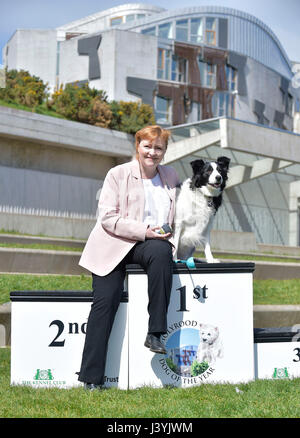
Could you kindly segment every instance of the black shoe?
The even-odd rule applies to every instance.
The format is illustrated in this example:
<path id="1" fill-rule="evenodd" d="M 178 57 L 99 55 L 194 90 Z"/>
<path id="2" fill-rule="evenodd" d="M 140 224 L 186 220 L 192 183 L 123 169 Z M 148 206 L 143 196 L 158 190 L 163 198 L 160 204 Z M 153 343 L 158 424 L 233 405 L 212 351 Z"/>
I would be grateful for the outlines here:
<path id="1" fill-rule="evenodd" d="M 144 344 L 146 346 L 144 347 L 150 348 L 150 351 L 160 354 L 167 354 L 167 352 L 164 345 L 160 342 L 159 338 L 154 335 L 150 333 L 149 335 L 148 333 Z"/>
<path id="2" fill-rule="evenodd" d="M 89 383 L 84 383 L 84 389 L 90 391 L 94 391 L 103 389 L 102 388 L 102 386 L 97 384 Z"/>

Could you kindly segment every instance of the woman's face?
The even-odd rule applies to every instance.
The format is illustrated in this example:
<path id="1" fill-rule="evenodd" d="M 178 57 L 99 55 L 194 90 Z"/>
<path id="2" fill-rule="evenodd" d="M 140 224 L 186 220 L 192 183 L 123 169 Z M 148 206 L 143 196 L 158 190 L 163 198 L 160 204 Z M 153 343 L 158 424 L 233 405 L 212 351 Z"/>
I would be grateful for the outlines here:
<path id="1" fill-rule="evenodd" d="M 144 139 L 139 143 L 138 150 L 139 161 L 143 168 L 155 168 L 162 160 L 165 154 L 166 150 L 166 145 L 160 137 L 155 138 L 157 139 L 152 140 L 148 139 Z"/>

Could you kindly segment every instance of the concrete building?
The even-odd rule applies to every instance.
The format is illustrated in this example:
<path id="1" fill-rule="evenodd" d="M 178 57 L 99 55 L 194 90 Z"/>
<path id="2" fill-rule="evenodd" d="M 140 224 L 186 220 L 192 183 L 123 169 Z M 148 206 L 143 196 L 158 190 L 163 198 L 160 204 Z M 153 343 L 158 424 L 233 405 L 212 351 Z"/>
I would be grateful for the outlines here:
<path id="1" fill-rule="evenodd" d="M 284 245 L 300 245 L 300 160 L 298 156 L 300 107 L 300 85 L 295 79 L 297 62 L 292 63 L 278 39 L 271 29 L 255 17 L 237 10 L 221 7 L 206 6 L 167 10 L 146 4 L 128 4 L 106 10 L 54 29 L 44 30 L 17 30 L 3 49 L 3 64 L 9 68 L 24 69 L 48 82 L 51 90 L 68 83 L 89 83 L 90 87 L 105 90 L 110 100 L 142 101 L 153 106 L 158 124 L 170 127 L 173 140 L 165 160 L 175 166 L 182 179 L 190 174 L 189 162 L 196 157 L 215 158 L 221 153 L 230 156 L 232 165 L 229 185 L 224 198 L 223 213 L 217 215 L 215 230 L 254 233 L 257 242 Z M 93 181 L 86 179 L 78 184 L 78 199 L 68 204 L 70 189 L 75 187 L 68 169 L 71 165 L 65 160 L 59 171 L 67 179 L 60 187 L 61 198 L 57 195 L 45 196 L 57 171 L 49 168 L 38 176 L 29 159 L 23 167 L 33 181 L 39 181 L 38 195 L 28 194 L 24 198 L 17 193 L 21 175 L 18 165 L 1 161 L 2 173 L 9 172 L 14 181 L 10 186 L 10 192 L 1 195 L 0 205 L 28 208 L 38 208 L 71 214 L 95 215 L 95 203 L 86 200 L 96 198 L 96 187 L 105 175 L 105 170 L 116 163 L 115 156 L 119 154 L 119 159 L 128 160 L 130 154 L 115 150 L 108 163 L 103 141 L 116 134 L 108 130 L 104 136 L 104 130 L 99 139 L 104 158 L 98 161 L 102 169 Z M 44 139 L 40 131 L 40 143 L 51 149 L 55 145 L 49 137 Z M 72 168 L 72 178 L 82 177 L 80 166 Z M 66 143 L 74 141 L 76 150 L 78 140 L 72 134 Z M 15 114 L 9 114 L 12 126 Z M 10 135 L 3 129 L 1 136 Z M 88 140 L 85 148 L 91 150 Z M 74 123 L 68 128 L 76 129 Z M 24 139 L 24 132 L 18 136 Z"/>
<path id="2" fill-rule="evenodd" d="M 110 100 L 141 100 L 154 106 L 158 123 L 176 125 L 223 115 L 292 131 L 295 109 L 299 110 L 300 95 L 299 90 L 292 87 L 292 64 L 277 37 L 267 26 L 255 17 L 243 12 L 222 7 L 205 6 L 185 8 L 172 11 L 144 4 L 129 4 L 112 8 L 51 30 L 17 30 L 3 49 L 4 65 L 9 68 L 26 69 L 49 83 L 50 89 L 76 81 L 89 83 L 91 87 L 106 90 Z"/>

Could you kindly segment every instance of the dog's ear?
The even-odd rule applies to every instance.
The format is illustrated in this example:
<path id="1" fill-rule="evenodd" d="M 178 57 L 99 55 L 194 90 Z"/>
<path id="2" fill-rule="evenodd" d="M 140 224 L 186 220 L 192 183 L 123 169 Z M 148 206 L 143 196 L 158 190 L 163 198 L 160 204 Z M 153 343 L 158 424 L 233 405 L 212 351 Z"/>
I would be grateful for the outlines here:
<path id="1" fill-rule="evenodd" d="M 190 164 L 193 170 L 194 175 L 195 174 L 199 172 L 198 171 L 202 168 L 203 168 L 204 164 L 205 164 L 204 160 L 200 159 L 199 159 L 192 161 Z"/>
<path id="2" fill-rule="evenodd" d="M 230 161 L 230 159 L 224 156 L 222 156 L 217 158 L 217 164 L 226 170 L 228 170 Z"/>

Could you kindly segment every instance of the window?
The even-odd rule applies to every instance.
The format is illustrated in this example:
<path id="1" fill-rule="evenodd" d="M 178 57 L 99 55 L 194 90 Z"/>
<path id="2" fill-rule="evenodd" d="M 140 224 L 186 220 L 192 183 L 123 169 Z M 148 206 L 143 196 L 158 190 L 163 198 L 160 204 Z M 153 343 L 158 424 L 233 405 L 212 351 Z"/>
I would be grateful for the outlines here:
<path id="1" fill-rule="evenodd" d="M 173 55 L 172 58 L 172 69 L 171 80 L 173 81 L 182 82 L 186 82 L 187 62 L 187 60 L 183 58 Z"/>
<path id="2" fill-rule="evenodd" d="M 219 117 L 223 116 L 234 117 L 234 102 L 235 96 L 230 93 L 222 92 L 215 92 L 212 99 L 212 112 L 214 117 Z"/>
<path id="3" fill-rule="evenodd" d="M 214 117 L 217 117 L 222 116 L 226 114 L 225 101 L 225 97 L 224 93 L 219 92 L 215 92 L 212 99 L 212 113 Z"/>
<path id="4" fill-rule="evenodd" d="M 167 38 L 172 38 L 172 23 L 165 23 L 158 26 L 158 35 L 159 37 L 169 39 Z"/>
<path id="5" fill-rule="evenodd" d="M 159 48 L 158 51 L 158 68 L 157 75 L 158 79 L 161 79 L 170 80 L 170 76 L 171 56 L 171 51 L 169 50 Z"/>
<path id="6" fill-rule="evenodd" d="M 226 66 L 226 77 L 227 81 L 228 91 L 235 91 L 237 88 L 237 70 L 227 65 Z"/>
<path id="7" fill-rule="evenodd" d="M 287 114 L 292 117 L 293 115 L 293 98 L 288 92 L 287 108 Z"/>
<path id="8" fill-rule="evenodd" d="M 207 87 L 214 88 L 216 88 L 216 65 L 209 63 L 207 63 L 207 70 L 206 83 Z"/>
<path id="9" fill-rule="evenodd" d="M 206 17 L 206 43 L 212 45 L 216 45 L 216 19 L 211 17 Z"/>
<path id="10" fill-rule="evenodd" d="M 60 58 L 60 46 L 61 42 L 59 40 L 57 43 L 57 58 L 56 62 L 57 60 L 56 65 L 56 76 L 59 76 L 59 72 Z"/>
<path id="11" fill-rule="evenodd" d="M 193 122 L 200 121 L 202 118 L 202 108 L 201 103 L 193 101 L 191 103 L 190 112 L 188 116 L 187 123 L 191 123 Z"/>
<path id="12" fill-rule="evenodd" d="M 203 41 L 203 20 L 200 18 L 194 18 L 192 19 L 191 20 L 190 39 L 191 42 L 198 43 L 202 43 Z"/>
<path id="13" fill-rule="evenodd" d="M 147 14 L 137 14 L 137 19 L 144 18 L 146 15 Z"/>
<path id="14" fill-rule="evenodd" d="M 296 99 L 295 102 L 295 112 L 300 112 L 300 100 L 298 99 Z"/>
<path id="15" fill-rule="evenodd" d="M 172 54 L 172 51 L 170 50 L 159 48 L 158 51 L 158 64 L 157 77 L 158 79 L 169 80 L 180 82 L 186 82 L 187 72 L 187 60 Z"/>
<path id="16" fill-rule="evenodd" d="M 156 123 L 161 124 L 170 124 L 171 122 L 170 112 L 171 108 L 171 101 L 168 99 L 158 96 L 156 96 L 155 101 L 155 113 Z"/>
<path id="17" fill-rule="evenodd" d="M 176 40 L 183 41 L 188 41 L 188 20 L 178 20 L 180 21 L 176 21 Z"/>
<path id="18" fill-rule="evenodd" d="M 158 36 L 167 39 L 175 39 L 178 41 L 189 41 L 196 44 L 207 43 L 205 44 L 216 46 L 217 44 L 217 37 L 218 19 L 213 17 L 193 17 L 195 18 L 183 19 L 161 24 L 158 25 Z M 155 35 L 155 26 L 147 29 L 142 29 L 142 33 Z"/>
<path id="19" fill-rule="evenodd" d="M 144 29 L 141 31 L 142 34 L 153 35 L 155 36 L 156 34 L 156 28 L 154 27 L 150 27 L 152 28 Z"/>
<path id="20" fill-rule="evenodd" d="M 135 17 L 135 14 L 131 14 L 126 16 L 125 17 L 125 21 L 128 22 L 134 21 Z"/>
<path id="21" fill-rule="evenodd" d="M 123 20 L 123 19 L 122 15 L 121 17 L 115 17 L 110 20 L 111 24 L 111 26 L 116 26 L 122 24 Z"/>
<path id="22" fill-rule="evenodd" d="M 234 118 L 235 116 L 235 102 L 236 96 L 231 94 L 228 97 L 229 100 L 228 105 L 228 111 L 227 115 L 230 117 Z"/>
<path id="23" fill-rule="evenodd" d="M 198 62 L 200 73 L 200 77 L 201 83 L 203 87 L 212 88 L 216 88 L 216 65 L 204 61 L 200 58 L 198 58 Z"/>

